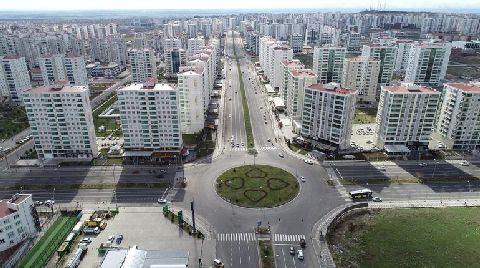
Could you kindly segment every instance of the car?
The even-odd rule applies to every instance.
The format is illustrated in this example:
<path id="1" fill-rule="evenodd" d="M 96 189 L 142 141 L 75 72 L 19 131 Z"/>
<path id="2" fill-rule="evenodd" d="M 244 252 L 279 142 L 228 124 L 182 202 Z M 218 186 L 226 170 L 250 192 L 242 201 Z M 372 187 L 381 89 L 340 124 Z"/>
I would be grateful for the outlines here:
<path id="1" fill-rule="evenodd" d="M 157 200 L 159 204 L 166 204 L 167 202 L 166 198 L 158 198 L 158 200 Z"/>
<path id="2" fill-rule="evenodd" d="M 239 147 L 240 146 L 238 142 L 236 145 L 236 147 Z"/>
<path id="3" fill-rule="evenodd" d="M 229 101 L 233 100 L 231 99 L 233 98 L 229 98 Z"/>
<path id="4" fill-rule="evenodd" d="M 382 165 L 377 168 L 380 170 L 385 171 L 386 169 L 385 165 Z"/>
<path id="5" fill-rule="evenodd" d="M 468 161 L 463 161 L 459 163 L 461 164 L 459 165 L 464 166 L 469 166 L 470 165 Z"/>
<path id="6" fill-rule="evenodd" d="M 233 144 L 232 142 L 231 147 L 234 148 L 235 146 L 234 142 Z"/>
<path id="7" fill-rule="evenodd" d="M 233 117 L 231 116 L 233 115 L 229 114 L 229 118 Z"/>
<path id="8" fill-rule="evenodd" d="M 420 165 L 419 166 L 423 167 L 426 166 L 427 166 L 427 164 L 423 162 L 418 164 Z"/>
<path id="9" fill-rule="evenodd" d="M 267 142 L 271 142 L 271 139 L 269 138 L 268 137 Z"/>
<path id="10" fill-rule="evenodd" d="M 116 238 L 116 244 L 120 244 L 121 243 L 123 239 L 123 235 L 118 235 Z"/>
<path id="11" fill-rule="evenodd" d="M 113 242 L 115 239 L 115 235 L 110 235 L 107 240 L 107 242 L 113 243 Z"/>
<path id="12" fill-rule="evenodd" d="M 304 259 L 303 250 L 299 249 L 301 250 L 297 250 L 297 257 L 299 260 L 303 260 Z"/>
<path id="13" fill-rule="evenodd" d="M 306 243 L 305 239 L 301 238 L 303 239 L 300 239 L 300 244 L 301 248 L 305 248 L 306 247 Z"/>
<path id="14" fill-rule="evenodd" d="M 88 244 L 92 242 L 92 239 L 90 238 L 84 238 L 80 240 L 80 243 L 83 243 Z"/>
<path id="15" fill-rule="evenodd" d="M 50 206 L 55 204 L 55 201 L 51 200 L 47 200 L 43 203 L 47 206 Z"/>
<path id="16" fill-rule="evenodd" d="M 34 204 L 35 206 L 39 206 L 43 205 L 43 202 L 41 201 L 35 201 Z"/>
<path id="17" fill-rule="evenodd" d="M 213 260 L 214 266 L 214 267 L 219 268 L 223 268 L 224 266 L 223 262 L 219 259 L 215 259 Z"/>
<path id="18" fill-rule="evenodd" d="M 280 158 L 284 158 L 284 155 L 281 153 L 278 154 L 278 155 Z"/>
<path id="19" fill-rule="evenodd" d="M 265 119 L 264 123 L 267 124 L 268 123 Z"/>
<path id="20" fill-rule="evenodd" d="M 302 182 L 306 182 L 306 181 L 305 177 L 301 176 L 301 180 Z"/>
<path id="21" fill-rule="evenodd" d="M 306 164 L 313 165 L 313 161 L 309 159 L 305 159 L 304 161 Z"/>
<path id="22" fill-rule="evenodd" d="M 372 200 L 374 202 L 382 202 L 382 199 L 379 197 L 373 197 Z"/>
<path id="23" fill-rule="evenodd" d="M 290 246 L 290 251 L 289 249 L 290 255 L 295 255 L 295 248 L 292 246 Z"/>

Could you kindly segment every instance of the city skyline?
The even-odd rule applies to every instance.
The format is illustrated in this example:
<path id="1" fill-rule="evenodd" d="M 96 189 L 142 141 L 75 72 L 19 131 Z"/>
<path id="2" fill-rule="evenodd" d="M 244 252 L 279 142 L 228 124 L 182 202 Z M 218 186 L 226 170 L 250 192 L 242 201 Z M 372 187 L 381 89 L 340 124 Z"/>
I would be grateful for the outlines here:
<path id="1" fill-rule="evenodd" d="M 170 2 L 154 3 L 143 0 L 133 2 L 127 1 L 103 1 L 99 2 L 90 0 L 75 3 L 55 0 L 42 1 L 40 2 L 31 0 L 15 1 L 7 1 L 1 0 L 2 5 L 0 11 L 53 11 L 76 10 L 170 10 L 215 9 L 236 10 L 240 9 L 245 10 L 278 9 L 331 9 L 335 8 L 340 10 L 351 9 L 383 9 L 387 10 L 400 9 L 410 10 L 419 9 L 444 10 L 449 9 L 457 10 L 480 9 L 480 2 L 473 0 L 468 0 L 460 2 L 451 0 L 447 0 L 435 1 L 431 0 L 418 2 L 419 1 L 409 0 L 398 2 L 393 2 L 370 0 L 361 0 L 357 1 L 349 0 L 341 0 L 333 2 L 321 2 L 310 0 L 306 0 L 291 2 L 261 1 L 246 0 L 239 3 L 235 3 L 213 0 L 215 1 L 202 2 L 187 0 L 180 2 Z"/>

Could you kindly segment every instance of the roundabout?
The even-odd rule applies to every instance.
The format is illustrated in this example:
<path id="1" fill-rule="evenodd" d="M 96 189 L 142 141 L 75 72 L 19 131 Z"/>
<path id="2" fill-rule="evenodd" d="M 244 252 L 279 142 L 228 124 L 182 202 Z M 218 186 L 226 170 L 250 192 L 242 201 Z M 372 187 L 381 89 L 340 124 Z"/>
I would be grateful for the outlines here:
<path id="1" fill-rule="evenodd" d="M 271 208 L 279 206 L 290 201 L 298 195 L 299 191 L 299 184 L 296 178 L 288 172 L 280 168 L 267 165 L 243 165 L 245 166 L 236 167 L 229 169 L 219 176 L 216 181 L 216 193 L 225 200 L 240 207 L 255 208 Z"/>

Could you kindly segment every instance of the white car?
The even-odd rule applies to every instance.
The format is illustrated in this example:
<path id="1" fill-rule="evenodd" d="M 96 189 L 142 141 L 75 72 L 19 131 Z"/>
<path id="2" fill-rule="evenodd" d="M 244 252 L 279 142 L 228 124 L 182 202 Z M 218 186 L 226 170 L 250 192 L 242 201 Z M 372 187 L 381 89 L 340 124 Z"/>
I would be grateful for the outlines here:
<path id="1" fill-rule="evenodd" d="M 382 202 L 382 199 L 379 197 L 373 197 L 372 200 L 374 202 Z"/>
<path id="2" fill-rule="evenodd" d="M 462 166 L 468 166 L 471 164 L 467 161 L 463 161 L 459 164 Z"/>
<path id="3" fill-rule="evenodd" d="M 423 162 L 418 164 L 420 165 L 419 166 L 423 167 L 427 166 L 427 164 Z"/>
<path id="4" fill-rule="evenodd" d="M 301 250 L 297 250 L 297 257 L 299 260 L 303 260 L 304 259 L 303 250 L 299 249 Z"/>
<path id="5" fill-rule="evenodd" d="M 309 159 L 305 159 L 304 161 L 306 164 L 313 165 L 313 161 Z"/>
<path id="6" fill-rule="evenodd" d="M 306 181 L 305 177 L 301 176 L 301 180 L 302 182 L 306 182 Z"/>
<path id="7" fill-rule="evenodd" d="M 84 238 L 79 242 L 82 243 L 88 244 L 92 242 L 91 238 Z"/>
<path id="8" fill-rule="evenodd" d="M 160 198 L 157 200 L 159 204 L 166 204 L 167 202 L 168 201 L 164 198 Z"/>

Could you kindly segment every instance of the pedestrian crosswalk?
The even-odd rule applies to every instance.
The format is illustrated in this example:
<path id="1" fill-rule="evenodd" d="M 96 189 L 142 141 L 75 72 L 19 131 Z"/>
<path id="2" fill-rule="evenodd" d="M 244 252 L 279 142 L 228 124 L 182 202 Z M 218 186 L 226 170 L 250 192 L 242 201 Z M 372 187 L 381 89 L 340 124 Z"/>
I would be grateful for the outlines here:
<path id="1" fill-rule="evenodd" d="M 259 151 L 267 150 L 275 150 L 278 148 L 274 146 L 264 146 L 266 147 L 262 147 L 257 150 L 261 150 Z"/>
<path id="2" fill-rule="evenodd" d="M 220 241 L 256 241 L 255 233 L 221 233 L 217 234 L 217 240 Z"/>
<path id="3" fill-rule="evenodd" d="M 229 149 L 232 151 L 247 151 L 247 148 L 241 147 L 234 147 Z"/>
<path id="4" fill-rule="evenodd" d="M 276 242 L 293 242 L 297 241 L 298 243 L 301 239 L 305 239 L 305 235 L 286 234 L 273 234 L 273 241 Z"/>
<path id="5" fill-rule="evenodd" d="M 263 146 L 265 147 L 255 148 L 259 151 L 274 150 L 278 149 L 277 147 L 273 146 Z M 247 151 L 248 149 L 244 147 L 230 147 L 229 150 L 232 151 Z"/>

